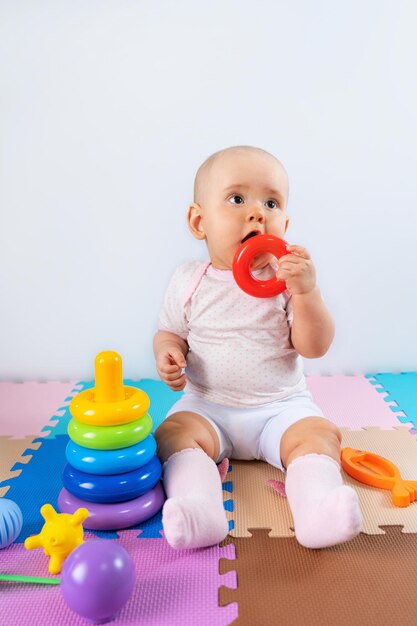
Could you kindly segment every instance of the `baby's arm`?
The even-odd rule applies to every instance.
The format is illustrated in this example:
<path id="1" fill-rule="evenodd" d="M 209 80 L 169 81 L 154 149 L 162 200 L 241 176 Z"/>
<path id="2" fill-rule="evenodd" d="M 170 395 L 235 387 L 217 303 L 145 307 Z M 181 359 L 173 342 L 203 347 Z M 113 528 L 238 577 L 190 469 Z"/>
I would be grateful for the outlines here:
<path id="1" fill-rule="evenodd" d="M 317 358 L 323 356 L 328 350 L 333 340 L 335 329 L 333 320 L 321 296 L 318 285 L 313 290 L 305 294 L 296 294 L 292 296 L 293 306 L 293 320 L 291 332 L 291 341 L 295 349 L 298 353 L 307 358 Z"/>
<path id="2" fill-rule="evenodd" d="M 293 317 L 291 332 L 291 341 L 293 346 L 298 353 L 307 358 L 315 358 L 323 356 L 329 348 L 333 340 L 335 329 L 333 320 L 322 298 L 316 282 L 316 272 L 309 253 L 305 248 L 295 245 L 288 245 L 287 248 L 290 254 L 285 255 L 279 259 L 279 269 L 277 273 L 278 278 L 286 281 L 288 289 L 292 295 Z"/>
<path id="3" fill-rule="evenodd" d="M 188 352 L 188 344 L 184 339 L 173 333 L 165 331 L 158 331 L 155 335 L 153 344 L 157 370 L 162 380 L 174 391 L 180 391 L 185 387 L 186 381 L 186 376 L 181 370 L 186 367 L 186 362 L 185 357 Z"/>

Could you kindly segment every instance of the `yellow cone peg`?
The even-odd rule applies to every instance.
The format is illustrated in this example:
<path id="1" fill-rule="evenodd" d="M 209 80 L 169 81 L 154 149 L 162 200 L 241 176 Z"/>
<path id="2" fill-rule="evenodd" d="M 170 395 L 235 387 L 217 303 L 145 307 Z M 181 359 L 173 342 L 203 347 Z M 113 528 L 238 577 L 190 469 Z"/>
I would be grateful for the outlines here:
<path id="1" fill-rule="evenodd" d="M 106 426 L 124 424 L 134 421 L 145 415 L 149 409 L 150 403 L 149 398 L 145 392 L 135 387 L 123 385 L 122 360 L 120 355 L 113 351 L 103 351 L 96 356 L 95 363 L 95 387 L 81 392 L 70 402 L 70 411 L 75 421 L 97 426 Z"/>
<path id="2" fill-rule="evenodd" d="M 87 518 L 89 514 L 87 508 L 79 508 L 73 514 L 61 513 L 57 513 L 54 509 L 51 504 L 44 504 L 40 510 L 41 514 L 46 521 L 39 534 L 27 538 L 24 543 L 25 548 L 30 550 L 42 547 L 46 555 L 50 556 L 48 569 L 51 574 L 56 574 L 60 573 L 64 560 L 73 550 L 84 542 L 82 524 Z"/>
<path id="3" fill-rule="evenodd" d="M 94 400 L 96 403 L 119 402 L 125 400 L 125 392 L 123 383 L 122 368 L 122 359 L 118 353 L 111 351 L 106 351 L 98 354 L 95 360 L 95 377 Z"/>

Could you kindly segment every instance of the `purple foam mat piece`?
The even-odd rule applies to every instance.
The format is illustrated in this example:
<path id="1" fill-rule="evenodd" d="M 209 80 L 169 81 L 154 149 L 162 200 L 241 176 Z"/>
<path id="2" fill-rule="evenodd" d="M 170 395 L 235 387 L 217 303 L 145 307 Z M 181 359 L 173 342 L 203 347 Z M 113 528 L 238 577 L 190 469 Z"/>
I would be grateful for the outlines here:
<path id="1" fill-rule="evenodd" d="M 311 375 L 306 377 L 307 385 L 316 403 L 322 410 L 326 418 L 340 427 L 355 430 L 374 426 L 383 429 L 391 429 L 400 425 L 397 417 L 405 414 L 399 413 L 394 414 L 390 408 L 366 377 L 361 375 L 351 376 L 340 375 L 328 376 L 321 376 Z"/>
<path id="2" fill-rule="evenodd" d="M 235 548 L 233 544 L 221 548 L 217 546 L 198 550 L 172 550 L 164 539 L 137 539 L 138 531 L 120 531 L 118 540 L 129 553 L 134 561 L 137 579 L 132 597 L 111 624 L 115 626 L 219 626 L 225 626 L 232 623 L 238 615 L 236 602 L 223 608 L 218 606 L 219 587 L 224 586 L 237 589 L 236 571 L 222 575 L 218 574 L 220 557 L 235 560 Z M 62 597 L 59 586 L 39 585 L 10 582 L 0 582 L 1 623 L 16 626 L 38 625 L 53 626 L 60 624 L 75 626 L 85 626 L 86 622 L 69 609 Z M 27 551 L 22 544 L 14 544 L 0 552 L 0 573 L 27 575 L 56 578 L 48 573 L 48 559 L 42 549 Z M 90 533 L 85 533 L 85 539 L 94 538 Z"/>
<path id="3" fill-rule="evenodd" d="M 49 425 L 48 420 L 57 420 L 64 415 L 65 411 L 60 409 L 69 404 L 70 399 L 77 393 L 75 381 L 65 382 L 52 381 L 43 383 L 30 381 L 21 383 L 0 382 L 0 435 L 16 438 L 23 438 L 30 435 L 34 437 L 45 436 L 43 429 L 47 424 L 51 429 L 57 424 L 53 421 Z"/>

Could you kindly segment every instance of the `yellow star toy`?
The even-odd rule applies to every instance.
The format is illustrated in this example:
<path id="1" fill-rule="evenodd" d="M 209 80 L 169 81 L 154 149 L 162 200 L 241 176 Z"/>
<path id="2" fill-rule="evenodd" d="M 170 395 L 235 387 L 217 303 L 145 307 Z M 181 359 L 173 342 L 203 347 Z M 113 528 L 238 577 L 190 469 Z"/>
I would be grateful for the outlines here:
<path id="1" fill-rule="evenodd" d="M 51 574 L 56 574 L 60 573 L 63 562 L 68 555 L 78 546 L 84 542 L 82 522 L 88 517 L 89 513 L 86 508 L 79 508 L 73 514 L 63 513 L 57 513 L 50 504 L 46 504 L 41 507 L 40 512 L 45 520 L 45 524 L 39 534 L 27 538 L 24 543 L 25 548 L 29 550 L 43 547 L 45 554 L 51 557 L 49 563 L 48 569 Z"/>

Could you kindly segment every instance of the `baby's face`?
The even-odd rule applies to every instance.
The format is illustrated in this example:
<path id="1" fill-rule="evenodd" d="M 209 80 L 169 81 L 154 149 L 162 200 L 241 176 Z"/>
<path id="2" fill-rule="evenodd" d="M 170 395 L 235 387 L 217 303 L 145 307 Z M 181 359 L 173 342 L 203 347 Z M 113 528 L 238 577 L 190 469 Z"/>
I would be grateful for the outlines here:
<path id="1" fill-rule="evenodd" d="M 202 181 L 201 190 L 201 198 L 198 204 L 191 205 L 188 216 L 191 231 L 199 239 L 205 239 L 213 266 L 219 269 L 231 269 L 233 258 L 238 248 L 251 232 L 255 232 L 273 234 L 283 239 L 289 219 L 286 214 L 286 208 L 288 196 L 288 182 L 286 172 L 280 164 L 268 154 L 245 151 L 231 151 L 220 155 Z M 268 263 L 268 255 L 262 255 L 256 259 L 252 269 L 263 267 Z"/>

